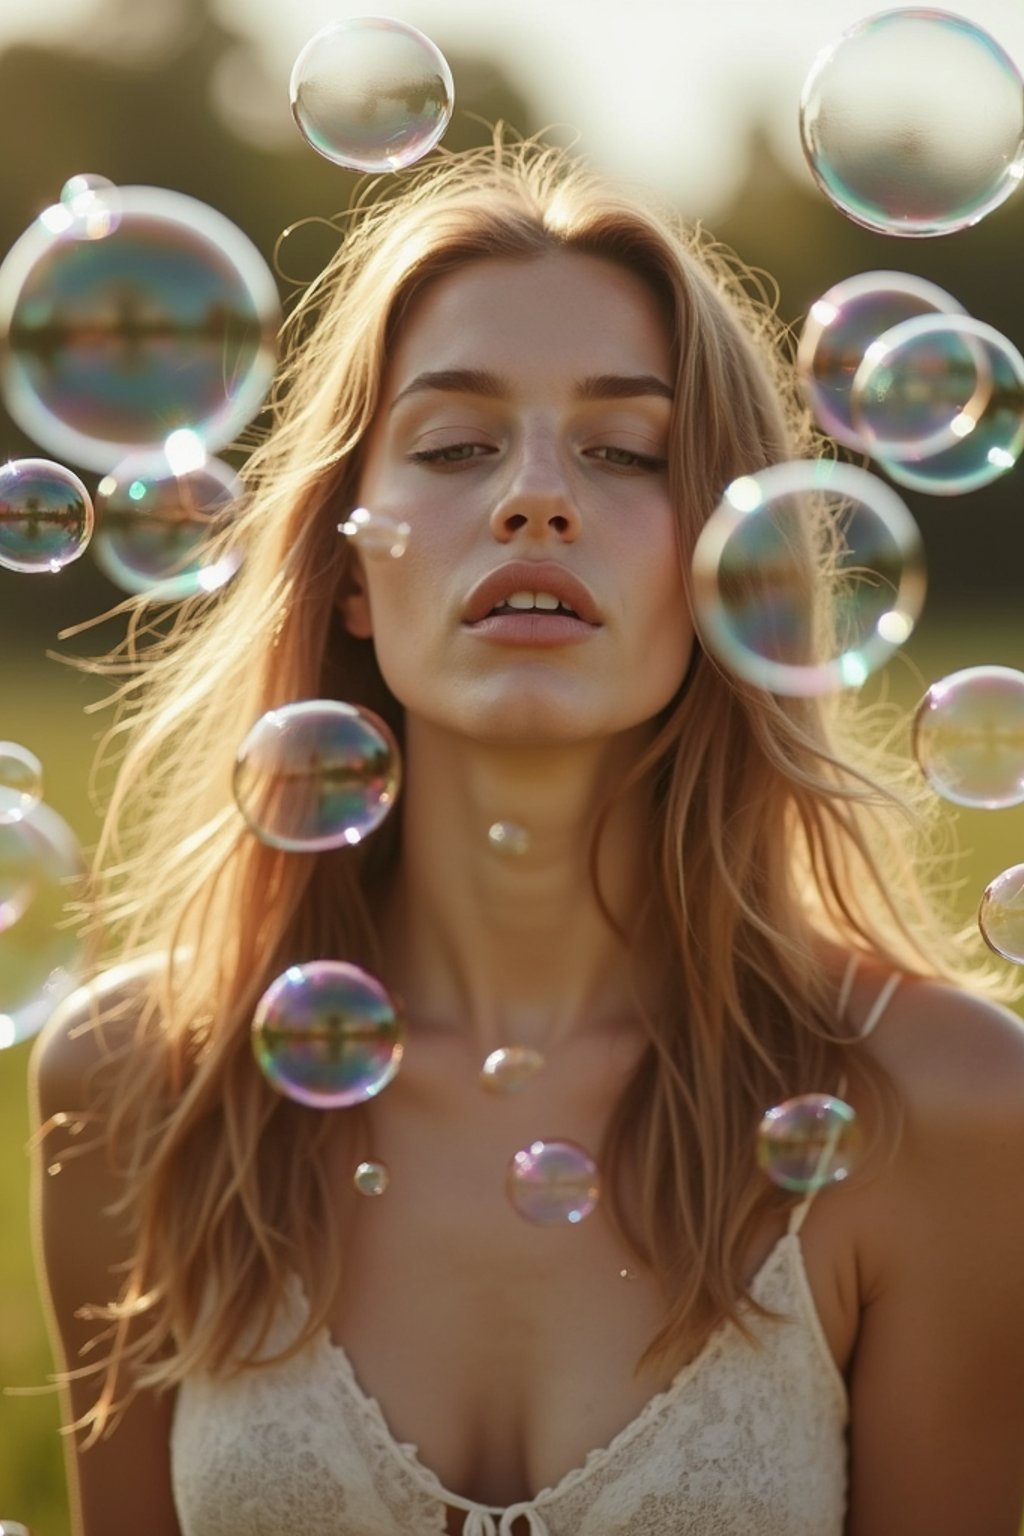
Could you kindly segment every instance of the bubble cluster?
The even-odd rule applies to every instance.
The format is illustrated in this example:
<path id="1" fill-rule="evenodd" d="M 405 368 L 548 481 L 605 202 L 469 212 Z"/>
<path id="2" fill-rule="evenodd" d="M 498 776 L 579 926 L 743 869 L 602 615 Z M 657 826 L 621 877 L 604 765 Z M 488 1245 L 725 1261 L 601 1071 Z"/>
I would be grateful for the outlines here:
<path id="1" fill-rule="evenodd" d="M 358 549 L 362 555 L 372 558 L 397 558 L 405 553 L 411 532 L 410 524 L 403 521 L 399 522 L 363 507 L 357 507 L 338 527 L 338 531 L 345 535 Z"/>
<path id="2" fill-rule="evenodd" d="M 365 1160 L 358 1164 L 353 1175 L 353 1185 L 358 1193 L 369 1198 L 376 1198 L 386 1192 L 390 1182 L 390 1174 L 385 1164 L 375 1160 Z"/>
<path id="3" fill-rule="evenodd" d="M 158 449 L 178 428 L 196 431 L 210 452 L 229 444 L 259 410 L 274 372 L 280 309 L 274 278 L 253 243 L 218 211 L 179 193 L 148 187 L 120 188 L 118 224 L 103 239 L 78 240 L 71 229 L 54 233 L 38 220 L 21 236 L 0 265 L 0 331 L 8 342 L 0 357 L 0 388 L 11 416 L 33 440 L 60 457 L 105 474 L 132 451 Z"/>
<path id="4" fill-rule="evenodd" d="M 1005 870 L 991 881 L 984 891 L 978 914 L 978 924 L 983 938 L 995 953 L 1015 964 L 1024 965 L 1024 864 L 1018 864 Z"/>
<path id="5" fill-rule="evenodd" d="M 955 804 L 982 809 L 1000 809 L 1024 803 L 1024 672 L 1001 666 L 977 666 L 955 672 L 930 686 L 916 709 L 912 729 L 913 753 L 924 776 L 933 791 Z"/>
<path id="6" fill-rule="evenodd" d="M 62 998 L 74 987 L 81 971 L 83 945 L 70 919 L 71 907 L 81 897 L 84 868 L 80 847 L 72 830 L 51 808 L 40 802 L 17 822 L 0 825 L 0 906 L 6 909 L 0 924 L 0 1049 L 25 1040 L 40 1030 Z"/>
<path id="7" fill-rule="evenodd" d="M 537 1140 L 515 1153 L 509 1163 L 506 1178 L 507 1195 L 515 1211 L 526 1220 L 538 1225 L 552 1226 L 577 1224 L 593 1212 L 600 1198 L 600 1182 L 596 1163 L 582 1147 L 570 1140 Z"/>
<path id="8" fill-rule="evenodd" d="M 294 62 L 290 84 L 291 111 L 301 134 L 313 149 L 339 166 L 368 173 L 402 169 L 419 160 L 437 145 L 447 128 L 453 110 L 454 84 L 447 60 L 432 41 L 408 23 L 381 17 L 354 17 L 324 27 L 307 42 Z"/>
<path id="9" fill-rule="evenodd" d="M 392 1081 L 400 1067 L 404 1046 L 404 1026 L 391 996 L 380 982 L 356 966 L 340 961 L 322 960 L 291 966 L 274 981 L 259 1000 L 251 1028 L 254 1056 L 267 1079 L 279 1093 L 309 1107 L 328 1109 L 358 1105 L 377 1095 Z"/>
<path id="10" fill-rule="evenodd" d="M 868 348 L 898 323 L 927 313 L 963 314 L 962 306 L 940 287 L 912 274 L 887 271 L 870 271 L 853 276 L 834 285 L 812 305 L 800 335 L 796 363 L 803 391 L 820 426 L 838 441 L 862 451 L 866 445 L 852 415 L 850 396 L 854 378 Z"/>
<path id="11" fill-rule="evenodd" d="M 967 316 L 931 315 L 904 321 L 877 339 L 867 350 L 851 385 L 851 410 L 871 453 L 899 484 L 931 494 L 954 495 L 981 488 L 1014 467 L 1024 445 L 1024 356 L 994 328 Z"/>
<path id="12" fill-rule="evenodd" d="M 43 790 L 43 769 L 39 759 L 25 747 L 15 742 L 0 741 L 0 825 L 22 821 L 41 801 Z"/>
<path id="13" fill-rule="evenodd" d="M 862 684 L 911 634 L 923 604 L 925 585 L 922 544 L 917 526 L 899 496 L 877 478 L 854 466 L 821 459 L 774 465 L 733 482 L 700 534 L 693 555 L 694 610 L 705 646 L 736 675 L 776 694 L 815 695 Z"/>
<path id="14" fill-rule="evenodd" d="M 816 57 L 803 88 L 800 105 L 800 137 L 811 173 L 832 204 L 856 223 L 890 236 L 923 237 L 947 234 L 975 224 L 1014 192 L 1024 175 L 1024 85 L 1012 60 L 989 34 L 963 17 L 931 8 L 901 8 L 870 16 L 847 29 Z"/>
<path id="15" fill-rule="evenodd" d="M 80 479 L 64 467 L 44 459 L 30 458 L 9 461 L 0 467 L 0 567 L 27 574 L 55 574 L 82 555 L 90 542 L 94 525 L 94 509 L 89 493 Z"/>
<path id="16" fill-rule="evenodd" d="M 238 748 L 234 773 L 234 791 L 237 804 L 250 830 L 267 845 L 292 852 L 310 852 L 358 844 L 381 824 L 394 805 L 401 781 L 398 745 L 385 722 L 368 709 L 334 700 L 305 700 L 270 711 L 260 718 Z"/>
<path id="17" fill-rule="evenodd" d="M 759 1166 L 773 1182 L 789 1190 L 809 1192 L 847 1177 L 859 1160 L 861 1139 L 859 1125 L 854 1109 L 842 1100 L 827 1094 L 807 1094 L 796 1097 L 770 1109 L 763 1117 L 757 1132 L 757 1158 Z"/>
<path id="18" fill-rule="evenodd" d="M 165 453 L 128 456 L 98 483 L 96 498 L 97 530 L 92 543 L 92 557 L 112 582 L 130 594 L 146 594 L 154 600 L 178 600 L 219 589 L 237 572 L 243 555 L 237 543 L 224 550 L 212 541 L 228 527 L 240 509 L 242 492 L 237 473 L 220 458 L 205 459 L 199 467 L 175 473 Z"/>
<path id="19" fill-rule="evenodd" d="M 489 1053 L 482 1066 L 480 1073 L 480 1085 L 489 1092 L 502 1095 L 517 1092 L 533 1079 L 544 1065 L 544 1058 L 541 1052 L 529 1047 L 512 1046 L 499 1048 Z"/>

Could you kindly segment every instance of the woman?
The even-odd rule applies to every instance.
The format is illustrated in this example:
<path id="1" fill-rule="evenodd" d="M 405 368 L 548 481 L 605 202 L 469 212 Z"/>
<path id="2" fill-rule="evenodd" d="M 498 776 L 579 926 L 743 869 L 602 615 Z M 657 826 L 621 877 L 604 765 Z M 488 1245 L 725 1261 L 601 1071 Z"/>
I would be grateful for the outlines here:
<path id="1" fill-rule="evenodd" d="M 78 1435 L 68 1454 L 82 1536 L 256 1536 L 263 1532 L 584 1536 L 808 1532 L 808 1536 L 1016 1536 L 1024 1485 L 1024 1239 L 1019 1218 L 1024 1035 L 1012 1015 L 966 991 L 913 871 L 907 792 L 881 788 L 882 767 L 820 701 L 775 698 L 727 675 L 701 650 L 688 605 L 690 551 L 730 480 L 807 451 L 805 423 L 787 414 L 769 322 L 720 260 L 632 201 L 610 194 L 554 150 L 494 148 L 448 161 L 359 217 L 299 321 L 318 310 L 283 382 L 275 431 L 253 462 L 244 572 L 215 612 L 188 611 L 146 664 L 102 854 L 122 963 L 60 1011 L 33 1060 L 43 1162 L 62 1171 L 40 1181 L 40 1263 Z M 362 849 L 313 856 L 275 851 L 246 832 L 230 798 L 233 752 L 263 711 L 310 696 L 355 701 L 387 718 L 403 744 L 401 808 Z M 364 1107 L 324 1114 L 276 1094 L 254 1066 L 249 1029 L 260 994 L 287 965 L 320 956 L 363 965 L 404 1001 L 409 1043 L 396 1081 Z M 840 1090 L 858 1114 L 868 1148 L 854 1178 L 811 1199 L 788 1193 L 758 1170 L 755 1131 L 766 1108 L 801 1093 Z M 577 1225 L 531 1226 L 502 1195 L 508 1158 L 538 1137 L 570 1139 L 598 1159 L 604 1197 Z M 358 504 L 411 530 L 401 559 L 364 559 L 336 530 Z M 518 1094 L 481 1093 L 480 1062 L 511 1044 L 539 1051 L 545 1065 Z M 352 1170 L 370 1156 L 391 1174 L 381 1199 L 357 1193 Z M 488 830 L 501 822 L 521 833 L 514 856 Z"/>

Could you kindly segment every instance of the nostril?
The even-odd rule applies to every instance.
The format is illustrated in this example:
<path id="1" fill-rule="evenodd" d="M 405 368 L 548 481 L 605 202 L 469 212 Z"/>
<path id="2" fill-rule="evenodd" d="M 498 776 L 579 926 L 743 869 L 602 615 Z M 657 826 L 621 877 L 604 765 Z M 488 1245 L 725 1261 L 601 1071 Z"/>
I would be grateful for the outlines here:
<path id="1" fill-rule="evenodd" d="M 527 523 L 527 519 L 525 515 L 521 514 L 513 514 L 506 519 L 506 525 L 509 530 L 516 531 Z"/>

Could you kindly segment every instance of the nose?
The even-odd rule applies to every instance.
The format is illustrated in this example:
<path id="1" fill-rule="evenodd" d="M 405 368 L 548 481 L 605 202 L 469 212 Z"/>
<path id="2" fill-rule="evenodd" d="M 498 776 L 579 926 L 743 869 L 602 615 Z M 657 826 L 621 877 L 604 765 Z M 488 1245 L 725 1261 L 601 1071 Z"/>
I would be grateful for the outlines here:
<path id="1" fill-rule="evenodd" d="M 552 445 L 524 444 L 522 451 L 503 490 L 490 515 L 491 532 L 499 542 L 507 543 L 518 535 L 543 539 L 554 537 L 560 542 L 572 542 L 579 534 L 581 523 L 580 512 L 573 495 L 566 468 Z"/>

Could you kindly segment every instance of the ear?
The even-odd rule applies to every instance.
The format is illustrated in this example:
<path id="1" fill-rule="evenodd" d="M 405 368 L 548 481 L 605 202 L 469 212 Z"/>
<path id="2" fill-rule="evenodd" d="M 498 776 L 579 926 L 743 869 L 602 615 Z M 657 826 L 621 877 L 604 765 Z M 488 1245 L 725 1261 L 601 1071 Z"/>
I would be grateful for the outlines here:
<path id="1" fill-rule="evenodd" d="M 355 638 L 370 639 L 373 633 L 371 608 L 363 568 L 357 555 L 353 555 L 339 586 L 335 599 L 335 604 L 347 632 Z"/>

